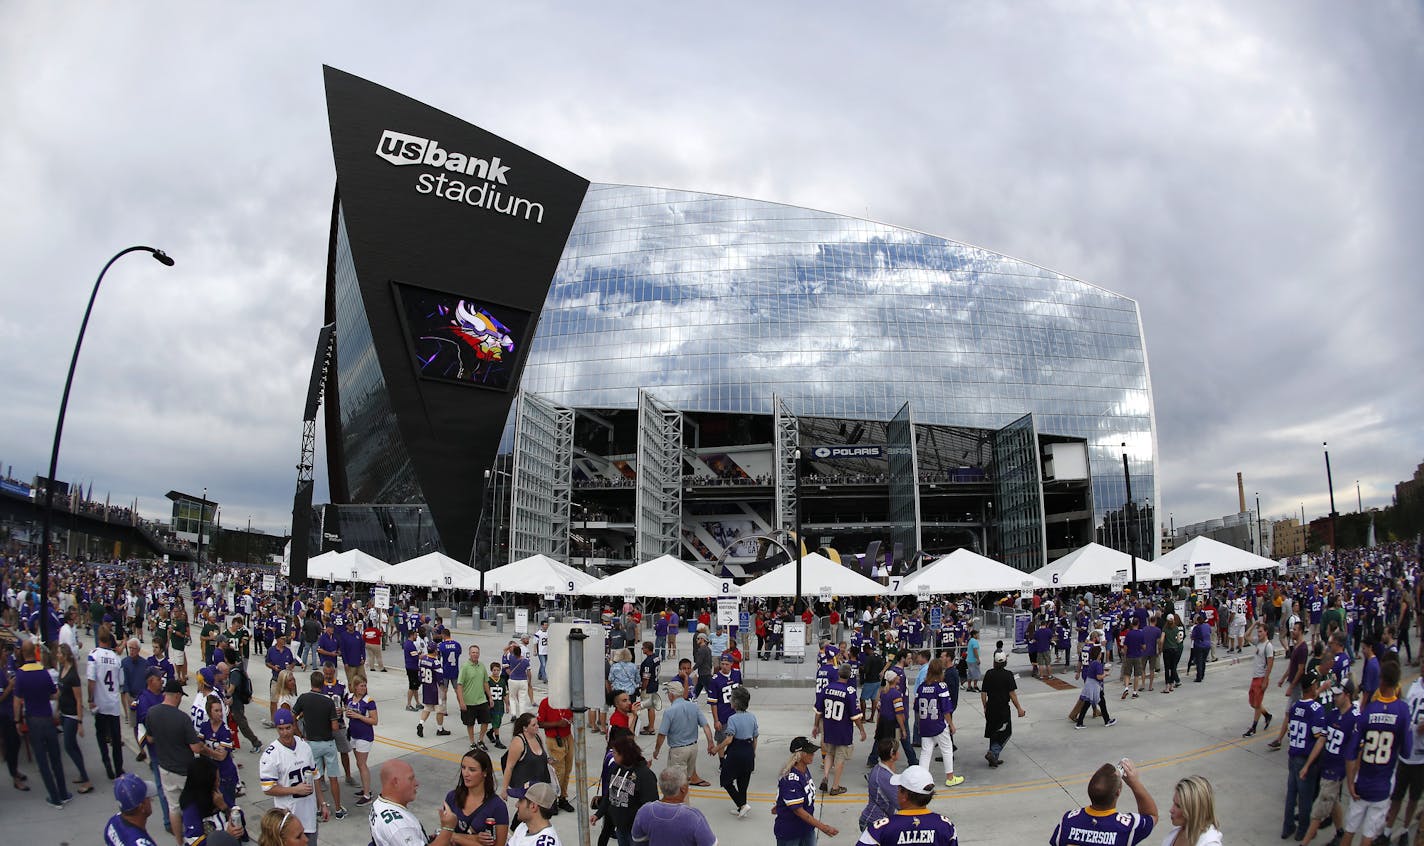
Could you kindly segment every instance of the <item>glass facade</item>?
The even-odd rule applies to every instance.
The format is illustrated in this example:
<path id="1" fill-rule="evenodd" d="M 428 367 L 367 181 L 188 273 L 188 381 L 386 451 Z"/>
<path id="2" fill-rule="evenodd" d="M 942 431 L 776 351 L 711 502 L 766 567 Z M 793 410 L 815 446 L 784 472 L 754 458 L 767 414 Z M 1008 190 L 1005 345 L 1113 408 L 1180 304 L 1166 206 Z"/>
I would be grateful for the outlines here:
<path id="1" fill-rule="evenodd" d="M 1125 549 L 1126 539 L 1103 524 L 1106 516 L 1124 509 L 1123 451 L 1128 455 L 1136 498 L 1155 500 L 1155 426 L 1146 352 L 1135 300 L 985 249 L 874 222 L 763 201 L 651 187 L 594 184 L 589 189 L 551 285 L 523 371 L 521 389 L 572 409 L 637 409 L 640 388 L 676 411 L 773 416 L 774 394 L 794 416 L 889 422 L 908 402 L 916 424 L 999 430 L 1031 413 L 1037 433 L 1086 439 L 1092 473 L 1091 505 L 1102 542 Z M 346 460 L 353 502 L 415 502 L 420 498 L 366 327 L 343 225 L 338 232 L 337 269 L 338 368 Z M 500 450 L 513 448 L 513 412 Z M 1156 550 L 1156 525 L 1140 546 Z"/>
<path id="2" fill-rule="evenodd" d="M 775 393 L 794 415 L 888 421 L 909 401 L 917 423 L 999 429 L 1032 412 L 1037 432 L 1086 438 L 1090 456 L 1095 523 L 1124 506 L 1125 495 L 1121 459 L 1126 443 L 1136 498 L 1155 497 L 1155 428 L 1147 360 L 1137 304 L 1130 298 L 985 249 L 874 222 L 763 201 L 651 187 L 592 185 L 551 285 L 520 387 L 572 408 L 635 408 L 640 387 L 678 410 L 772 415 Z M 1112 532 L 1103 541 L 1119 546 Z"/>

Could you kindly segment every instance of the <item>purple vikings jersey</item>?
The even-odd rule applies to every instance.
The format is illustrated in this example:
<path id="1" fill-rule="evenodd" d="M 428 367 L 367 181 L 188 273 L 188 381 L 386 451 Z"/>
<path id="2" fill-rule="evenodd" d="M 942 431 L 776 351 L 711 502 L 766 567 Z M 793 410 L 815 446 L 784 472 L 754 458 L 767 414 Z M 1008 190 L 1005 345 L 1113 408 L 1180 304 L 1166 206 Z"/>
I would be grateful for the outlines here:
<path id="1" fill-rule="evenodd" d="M 1388 799 L 1393 786 L 1395 766 L 1400 757 L 1411 755 L 1413 734 L 1408 706 L 1395 697 L 1380 697 L 1373 700 L 1361 710 L 1351 746 L 1346 749 L 1346 760 L 1359 757 L 1359 765 L 1355 779 L 1355 790 L 1362 801 L 1373 802 Z"/>
<path id="2" fill-rule="evenodd" d="M 939 682 L 920 685 L 916 691 L 915 704 L 919 730 L 922 737 L 936 737 L 947 730 L 947 718 L 952 711 L 950 691 L 945 683 Z"/>
<path id="3" fill-rule="evenodd" d="M 958 841 L 954 825 L 946 817 L 927 809 L 901 810 L 868 826 L 861 841 L 868 840 L 879 846 L 908 846 L 912 844 L 928 844 L 932 846 L 956 846 Z"/>
<path id="4" fill-rule="evenodd" d="M 1119 813 L 1115 811 L 1096 811 L 1088 806 L 1064 815 L 1049 840 L 1050 846 L 1135 846 L 1150 835 L 1154 826 L 1153 817 L 1133 813 Z"/>
<path id="5" fill-rule="evenodd" d="M 1324 733 L 1325 716 L 1323 708 L 1317 700 L 1298 700 L 1292 707 L 1289 715 L 1288 738 L 1288 750 L 1291 757 L 1307 756 L 1317 737 Z"/>
<path id="6" fill-rule="evenodd" d="M 861 715 L 858 695 L 850 686 L 839 682 L 832 682 L 825 690 L 816 697 L 816 712 L 821 715 L 825 743 L 840 746 L 848 746 L 853 744 L 853 730 L 856 719 Z"/>

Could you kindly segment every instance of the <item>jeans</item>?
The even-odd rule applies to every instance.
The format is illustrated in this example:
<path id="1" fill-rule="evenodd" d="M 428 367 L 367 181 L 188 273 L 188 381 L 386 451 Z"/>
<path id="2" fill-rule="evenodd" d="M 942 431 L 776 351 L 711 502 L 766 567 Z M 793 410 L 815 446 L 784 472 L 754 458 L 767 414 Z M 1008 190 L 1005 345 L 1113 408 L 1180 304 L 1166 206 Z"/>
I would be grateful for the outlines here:
<path id="1" fill-rule="evenodd" d="M 1194 646 L 1191 651 L 1189 662 L 1189 673 L 1194 665 L 1196 670 L 1194 681 L 1201 682 L 1204 676 L 1209 647 L 1196 647 Z"/>
<path id="2" fill-rule="evenodd" d="M 79 747 L 77 740 L 77 734 L 81 724 L 78 718 L 62 717 L 61 725 L 63 740 L 63 747 L 64 751 L 74 763 L 80 779 L 85 782 L 90 781 L 84 763 L 83 754 Z"/>
<path id="3" fill-rule="evenodd" d="M 1288 763 L 1288 779 L 1286 787 L 1285 809 L 1282 832 L 1292 832 L 1297 840 L 1303 838 L 1310 825 L 1310 811 L 1319 788 L 1319 768 L 1303 773 L 1302 768 L 1307 756 L 1290 756 Z"/>
<path id="4" fill-rule="evenodd" d="M 299 662 L 307 669 L 313 668 L 319 656 L 316 649 L 316 642 L 302 642 L 298 657 Z"/>
<path id="5" fill-rule="evenodd" d="M 1111 720 L 1107 706 L 1106 691 L 1105 687 L 1099 694 L 1097 705 L 1101 711 L 1101 715 L 1105 725 Z M 1083 726 L 1085 717 L 1094 706 L 1094 703 L 1085 701 L 1076 722 L 1076 726 Z"/>
<path id="6" fill-rule="evenodd" d="M 1174 686 L 1182 684 L 1178 671 L 1178 667 L 1181 657 L 1181 649 L 1164 649 L 1162 655 L 1164 667 L 1164 680 L 1166 684 Z"/>
<path id="7" fill-rule="evenodd" d="M 27 721 L 33 753 L 50 802 L 58 803 L 69 797 L 61 757 L 58 729 L 50 717 L 28 717 Z"/>
<path id="8" fill-rule="evenodd" d="M 151 767 L 153 782 L 159 788 L 157 792 L 164 830 L 171 833 L 170 810 L 165 793 L 161 787 L 161 780 L 156 753 L 149 756 Z"/>
<path id="9" fill-rule="evenodd" d="M 615 828 L 614 835 L 618 846 L 633 846 L 631 827 L 627 829 L 619 829 Z"/>
<path id="10" fill-rule="evenodd" d="M 1005 744 L 1003 742 L 991 741 L 989 745 L 989 752 L 996 760 L 1000 755 Z"/>
<path id="11" fill-rule="evenodd" d="M 106 771 L 112 779 L 123 772 L 123 743 L 121 735 L 121 721 L 119 715 L 95 714 L 94 719 L 95 732 L 101 756 Z"/>
<path id="12" fill-rule="evenodd" d="M 537 679 L 543 683 L 548 681 L 546 672 L 547 658 L 547 654 L 539 654 L 538 657 L 539 667 Z"/>
<path id="13" fill-rule="evenodd" d="M 21 742 L 12 717 L 13 711 L 8 715 L 0 716 L 0 741 L 4 744 L 6 764 L 11 778 L 18 778 L 20 774 L 18 767 L 21 746 Z M 8 710 L 10 703 L 6 704 L 3 708 Z"/>
<path id="14" fill-rule="evenodd" d="M 789 838 L 776 838 L 776 846 L 816 846 L 817 838 L 817 831 L 813 829 L 799 837 Z"/>

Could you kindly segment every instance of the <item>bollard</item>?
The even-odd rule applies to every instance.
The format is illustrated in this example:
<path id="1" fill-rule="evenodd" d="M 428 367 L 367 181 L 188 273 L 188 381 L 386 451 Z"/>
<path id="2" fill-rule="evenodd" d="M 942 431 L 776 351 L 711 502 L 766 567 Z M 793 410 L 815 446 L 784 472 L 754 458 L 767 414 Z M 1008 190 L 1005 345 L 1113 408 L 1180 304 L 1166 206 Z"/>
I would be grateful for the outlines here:
<path id="1" fill-rule="evenodd" d="M 503 634 L 505 630 L 506 615 L 502 613 L 500 613 L 495 615 L 496 625 L 496 631 L 501 634 Z"/>

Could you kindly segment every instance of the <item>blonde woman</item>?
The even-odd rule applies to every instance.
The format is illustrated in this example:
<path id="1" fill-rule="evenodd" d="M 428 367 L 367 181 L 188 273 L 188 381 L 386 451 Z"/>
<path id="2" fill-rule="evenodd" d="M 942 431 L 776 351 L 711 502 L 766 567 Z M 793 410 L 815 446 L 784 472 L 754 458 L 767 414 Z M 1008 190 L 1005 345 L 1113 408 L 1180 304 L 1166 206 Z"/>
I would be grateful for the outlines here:
<path id="1" fill-rule="evenodd" d="M 286 809 L 272 808 L 265 813 L 261 820 L 258 846 L 306 846 L 308 839 L 300 819 Z"/>
<path id="2" fill-rule="evenodd" d="M 815 783 L 808 767 L 821 747 L 805 737 L 797 737 L 791 741 L 789 758 L 781 772 L 778 783 L 773 834 L 777 846 L 814 846 L 817 831 L 834 838 L 840 831 L 817 818 L 815 811 Z"/>
<path id="3" fill-rule="evenodd" d="M 291 709 L 295 703 L 298 694 L 294 672 L 289 668 L 281 671 L 278 676 L 276 686 L 277 694 L 276 705 L 277 709 L 287 708 Z"/>
<path id="4" fill-rule="evenodd" d="M 1170 816 L 1172 826 L 1162 842 L 1163 846 L 1220 846 L 1223 842 L 1215 814 L 1213 792 L 1210 784 L 1203 776 L 1194 775 L 1181 779 L 1174 788 Z"/>

